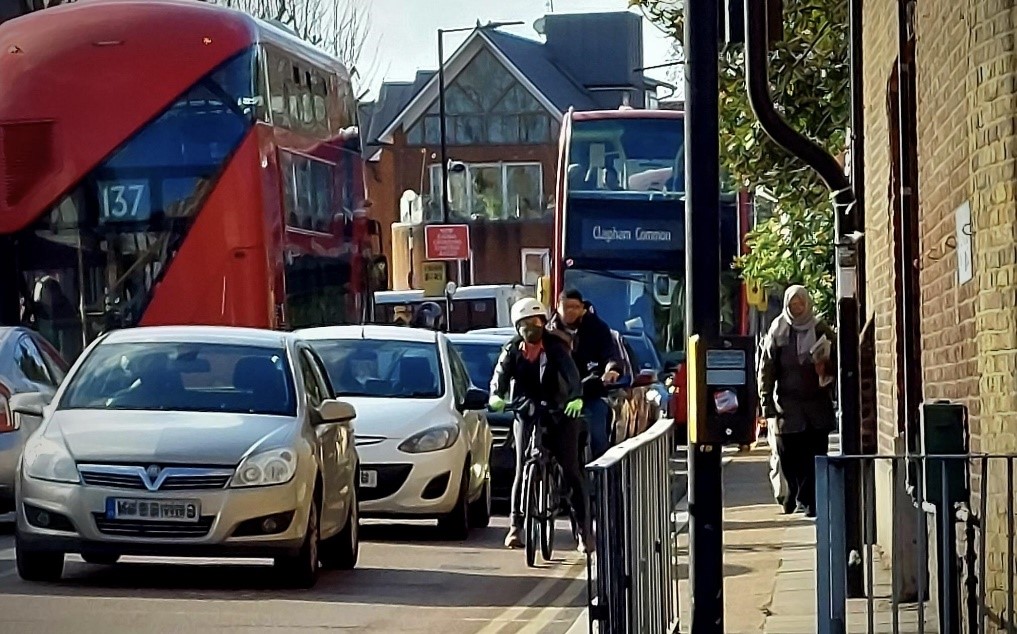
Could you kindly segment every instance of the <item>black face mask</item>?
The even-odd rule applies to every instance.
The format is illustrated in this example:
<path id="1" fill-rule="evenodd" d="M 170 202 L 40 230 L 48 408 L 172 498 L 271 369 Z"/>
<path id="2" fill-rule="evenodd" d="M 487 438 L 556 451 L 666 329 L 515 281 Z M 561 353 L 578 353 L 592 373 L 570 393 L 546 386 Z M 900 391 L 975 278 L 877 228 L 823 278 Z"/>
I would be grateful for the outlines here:
<path id="1" fill-rule="evenodd" d="M 540 326 L 530 325 L 525 325 L 519 328 L 519 332 L 522 337 L 527 343 L 534 344 L 538 342 L 542 339 L 544 328 Z"/>

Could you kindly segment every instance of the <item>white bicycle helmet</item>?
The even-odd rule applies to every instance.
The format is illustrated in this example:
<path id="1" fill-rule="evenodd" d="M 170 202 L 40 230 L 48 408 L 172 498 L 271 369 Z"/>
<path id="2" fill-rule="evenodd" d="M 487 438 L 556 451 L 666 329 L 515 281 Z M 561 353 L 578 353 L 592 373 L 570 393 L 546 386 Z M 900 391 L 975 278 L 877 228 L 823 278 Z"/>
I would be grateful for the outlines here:
<path id="1" fill-rule="evenodd" d="M 546 310 L 541 302 L 534 298 L 524 298 L 516 302 L 511 309 L 511 317 L 513 325 L 516 326 L 521 321 L 530 317 L 539 316 L 547 319 L 547 314 Z"/>

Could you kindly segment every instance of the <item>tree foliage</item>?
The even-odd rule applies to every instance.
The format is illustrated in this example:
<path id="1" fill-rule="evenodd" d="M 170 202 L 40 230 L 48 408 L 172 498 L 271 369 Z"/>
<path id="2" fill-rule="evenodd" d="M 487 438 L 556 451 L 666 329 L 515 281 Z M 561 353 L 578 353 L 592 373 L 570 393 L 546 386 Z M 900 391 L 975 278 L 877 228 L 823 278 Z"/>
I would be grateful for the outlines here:
<path id="1" fill-rule="evenodd" d="M 244 11 L 259 18 L 280 23 L 290 28 L 302 39 L 335 56 L 354 74 L 355 84 L 363 86 L 369 84 L 376 68 L 373 58 L 377 57 L 377 47 L 371 47 L 372 25 L 369 0 L 210 0 L 214 3 Z"/>
<path id="2" fill-rule="evenodd" d="M 793 283 L 805 284 L 813 293 L 819 312 L 830 315 L 834 296 L 834 227 L 833 210 L 828 190 L 815 173 L 795 157 L 778 147 L 763 131 L 751 110 L 744 84 L 744 64 L 741 46 L 723 50 L 719 69 L 721 140 L 721 165 L 737 185 L 754 192 L 764 188 L 777 202 L 773 214 L 753 229 L 748 236 L 749 253 L 734 263 L 745 278 L 761 282 L 769 289 L 779 289 Z M 837 156 L 845 152 L 850 115 L 848 47 L 848 0 L 784 0 L 784 37 L 770 46 L 770 88 L 778 111 L 792 127 L 819 142 L 828 151 Z M 677 0 L 630 0 L 630 6 L 639 6 L 650 19 L 674 38 L 679 57 L 683 49 L 684 25 L 681 2 Z"/>

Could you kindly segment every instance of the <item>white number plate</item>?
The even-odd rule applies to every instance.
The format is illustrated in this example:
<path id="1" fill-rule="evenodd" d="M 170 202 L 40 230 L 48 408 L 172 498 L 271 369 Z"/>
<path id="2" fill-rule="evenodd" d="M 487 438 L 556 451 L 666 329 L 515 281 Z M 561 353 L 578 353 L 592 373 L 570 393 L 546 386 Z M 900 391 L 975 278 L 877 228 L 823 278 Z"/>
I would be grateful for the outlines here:
<path id="1" fill-rule="evenodd" d="M 196 500 L 162 500 L 115 498 L 108 498 L 106 504 L 106 515 L 108 519 L 147 521 L 197 522 L 200 517 L 200 502 Z"/>
<path id="2" fill-rule="evenodd" d="M 378 485 L 378 476 L 377 471 L 369 470 L 362 470 L 360 478 L 360 486 L 367 488 L 376 488 Z"/>

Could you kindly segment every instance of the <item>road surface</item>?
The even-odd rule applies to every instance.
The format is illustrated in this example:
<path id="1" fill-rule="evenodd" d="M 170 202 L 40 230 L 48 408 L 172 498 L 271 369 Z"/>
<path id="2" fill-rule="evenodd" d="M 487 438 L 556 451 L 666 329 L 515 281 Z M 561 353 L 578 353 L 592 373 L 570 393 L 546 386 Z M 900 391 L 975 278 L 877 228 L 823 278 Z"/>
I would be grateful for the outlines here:
<path id="1" fill-rule="evenodd" d="M 274 634 L 324 632 L 408 632 L 454 634 L 564 634 L 580 616 L 586 600 L 585 559 L 573 550 L 558 552 L 553 563 L 534 569 L 527 568 L 523 551 L 506 551 L 501 545 L 506 525 L 506 518 L 495 518 L 492 528 L 474 533 L 466 544 L 440 541 L 434 526 L 423 523 L 382 524 L 365 522 L 360 564 L 352 573 L 326 573 L 313 591 L 278 590 L 271 567 L 264 562 L 232 562 L 228 560 L 169 561 L 127 557 L 115 567 L 92 566 L 75 557 L 69 558 L 60 584 L 32 584 L 21 581 L 15 571 L 14 541 L 10 525 L 0 524 L 0 633 L 93 634 L 195 634 L 203 632 L 270 632 Z M 560 526 L 558 544 L 567 544 L 567 524 Z"/>

